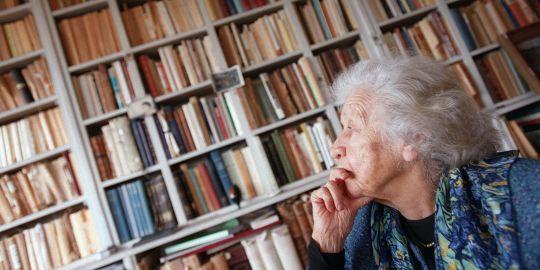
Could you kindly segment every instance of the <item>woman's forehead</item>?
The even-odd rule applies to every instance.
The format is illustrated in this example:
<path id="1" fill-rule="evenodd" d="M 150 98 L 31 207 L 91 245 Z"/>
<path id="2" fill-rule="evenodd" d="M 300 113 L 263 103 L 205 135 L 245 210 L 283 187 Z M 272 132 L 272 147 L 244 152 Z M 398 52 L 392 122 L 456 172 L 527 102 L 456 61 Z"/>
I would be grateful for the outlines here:
<path id="1" fill-rule="evenodd" d="M 371 106 L 370 98 L 365 95 L 358 94 L 348 97 L 342 108 L 342 118 L 366 118 L 368 111 Z"/>

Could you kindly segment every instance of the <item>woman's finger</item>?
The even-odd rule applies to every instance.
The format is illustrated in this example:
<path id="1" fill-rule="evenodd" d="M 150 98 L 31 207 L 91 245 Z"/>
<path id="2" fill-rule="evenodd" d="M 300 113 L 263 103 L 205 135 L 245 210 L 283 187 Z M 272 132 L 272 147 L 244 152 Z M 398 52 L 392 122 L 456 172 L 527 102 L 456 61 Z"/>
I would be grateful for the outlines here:
<path id="1" fill-rule="evenodd" d="M 343 210 L 345 207 L 346 201 L 347 199 L 344 190 L 343 180 L 330 180 L 326 185 L 326 186 L 330 193 L 333 199 L 335 207 L 339 211 Z"/>
<path id="2" fill-rule="evenodd" d="M 344 169 L 340 168 L 332 168 L 330 174 L 329 179 L 330 181 L 338 179 L 343 180 L 345 180 L 351 177 L 351 173 Z"/>
<path id="3" fill-rule="evenodd" d="M 320 193 L 321 197 L 324 201 L 325 206 L 328 211 L 330 212 L 334 212 L 335 210 L 335 206 L 334 201 L 332 197 L 330 192 L 327 187 L 323 187 L 321 188 L 320 189 Z"/>

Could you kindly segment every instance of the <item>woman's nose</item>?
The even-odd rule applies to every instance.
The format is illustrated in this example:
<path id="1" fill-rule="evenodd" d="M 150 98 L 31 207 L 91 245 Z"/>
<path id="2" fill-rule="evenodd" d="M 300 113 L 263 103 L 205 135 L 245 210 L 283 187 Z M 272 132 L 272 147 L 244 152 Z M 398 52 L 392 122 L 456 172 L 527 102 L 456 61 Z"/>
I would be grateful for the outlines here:
<path id="1" fill-rule="evenodd" d="M 345 148 L 345 147 L 337 145 L 333 145 L 332 149 L 331 150 L 331 154 L 334 159 L 336 161 L 340 159 L 346 155 Z"/>

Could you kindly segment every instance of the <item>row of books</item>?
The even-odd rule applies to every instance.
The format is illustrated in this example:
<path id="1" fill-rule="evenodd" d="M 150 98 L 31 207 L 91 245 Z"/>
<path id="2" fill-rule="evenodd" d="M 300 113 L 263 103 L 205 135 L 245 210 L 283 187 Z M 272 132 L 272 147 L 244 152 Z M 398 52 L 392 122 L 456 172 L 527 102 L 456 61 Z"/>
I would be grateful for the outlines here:
<path id="1" fill-rule="evenodd" d="M 6 60 L 12 57 L 20 56 L 37 50 L 41 48 L 41 44 L 36 27 L 34 17 L 31 15 L 27 15 L 21 19 L 7 23 L 3 23 L 0 28 L 0 60 Z"/>
<path id="2" fill-rule="evenodd" d="M 367 1 L 367 2 L 377 21 L 380 22 L 412 12 L 429 6 L 433 6 L 437 4 L 436 0 L 377 0 Z"/>
<path id="3" fill-rule="evenodd" d="M 211 20 L 215 20 L 237 14 L 248 11 L 252 9 L 264 6 L 270 3 L 276 2 L 276 0 L 246 0 L 242 1 L 228 0 L 206 0 L 204 2 L 209 15 Z"/>
<path id="4" fill-rule="evenodd" d="M 249 147 L 241 146 L 239 147 L 234 147 L 224 151 L 213 151 L 205 158 L 181 164 L 177 173 L 179 185 L 181 187 L 180 194 L 185 206 L 191 206 L 184 211 L 189 214 L 190 219 L 219 209 L 228 205 L 235 200 L 240 201 L 248 200 L 257 196 L 273 194 L 278 191 L 278 187 L 275 181 L 270 177 L 265 177 L 257 168 L 256 162 Z M 239 189 L 239 194 L 235 194 L 234 185 Z"/>
<path id="5" fill-rule="evenodd" d="M 203 82 L 209 79 L 211 74 L 217 70 L 217 65 L 213 54 L 209 37 L 205 37 L 196 39 L 184 40 L 177 46 L 167 46 L 159 48 L 157 58 L 150 55 L 142 55 L 137 58 L 148 89 L 153 96 L 157 96 L 172 92 L 181 91 L 183 88 Z"/>
<path id="6" fill-rule="evenodd" d="M 102 114 L 124 108 L 134 100 L 139 97 L 144 96 L 144 90 L 135 88 L 132 80 L 133 76 L 133 70 L 135 63 L 131 60 L 117 60 L 108 65 L 102 64 L 97 67 L 97 69 L 77 75 L 72 76 L 73 87 L 78 101 L 83 118 L 88 118 L 98 116 Z"/>
<path id="7" fill-rule="evenodd" d="M 467 94 L 473 98 L 479 107 L 484 107 L 484 105 L 477 87 L 468 70 L 466 66 L 461 61 L 456 63 L 455 63 L 450 66 L 458 78 L 462 88 Z"/>
<path id="8" fill-rule="evenodd" d="M 463 38 L 469 50 L 473 50 L 497 42 L 499 35 L 506 33 L 510 30 L 525 26 L 538 21 L 538 17 L 533 10 L 525 0 L 504 1 L 490 0 L 485 1 L 475 1 L 468 6 L 451 9 L 451 14 L 454 19 Z"/>
<path id="9" fill-rule="evenodd" d="M 24 0 L 4 0 L 0 1 L 0 10 L 3 10 L 14 7 L 21 4 L 25 2 Z"/>
<path id="10" fill-rule="evenodd" d="M 229 66 L 236 65 L 240 65 L 245 67 L 259 63 L 265 60 L 269 60 L 281 55 L 298 50 L 298 45 L 290 20 L 283 9 L 275 13 L 263 16 L 248 24 L 238 25 L 234 23 L 217 28 L 218 36 L 226 61 Z"/>
<path id="11" fill-rule="evenodd" d="M 238 96 L 251 128 L 260 127 L 294 115 L 324 106 L 326 103 L 324 95 L 315 73 L 313 64 L 306 58 L 302 57 L 296 62 L 270 72 L 259 74 L 257 78 L 246 78 L 246 82 L 244 86 L 233 92 Z"/>
<path id="12" fill-rule="evenodd" d="M 0 269 L 27 269 L 34 270 L 57 269 L 74 261 L 92 254 L 99 250 L 100 246 L 99 238 L 88 209 L 82 209 L 72 213 L 62 215 L 52 220 L 38 224 L 31 228 L 25 229 L 11 236 L 7 236 L 0 241 Z"/>
<path id="13" fill-rule="evenodd" d="M 331 168 L 334 164 L 333 160 L 330 154 L 330 146 L 336 137 L 328 120 L 318 116 L 316 120 L 302 123 L 296 126 L 273 131 L 269 134 L 261 136 L 261 141 L 268 158 L 273 171 L 278 180 L 278 184 L 283 185 L 309 176 Z"/>
<path id="14" fill-rule="evenodd" d="M 477 66 L 484 80 L 494 102 L 498 102 L 507 99 L 518 96 L 525 93 L 529 90 L 527 85 L 518 73 L 514 64 L 506 52 L 502 50 L 497 50 L 484 55 L 476 61 Z"/>
<path id="15" fill-rule="evenodd" d="M 144 120 L 140 119 L 129 120 L 126 116 L 122 116 L 110 120 L 107 124 L 103 125 L 100 129 L 101 133 L 95 135 L 90 138 L 91 147 L 98 167 L 98 171 L 102 180 L 107 180 L 141 171 L 145 168 L 155 164 L 155 156 Z"/>
<path id="16" fill-rule="evenodd" d="M 200 97 L 191 97 L 187 103 L 175 107 L 165 106 L 159 111 L 156 116 L 162 142 L 165 147 L 166 154 L 169 159 L 191 151 L 202 149 L 212 144 L 241 135 L 243 131 L 240 126 L 239 113 L 233 102 L 234 95 L 230 92 L 226 93 Z"/>
<path id="17" fill-rule="evenodd" d="M 161 175 L 150 176 L 150 179 L 139 179 L 106 190 L 106 194 L 113 217 L 116 228 L 121 242 L 124 242 L 153 234 L 158 231 L 171 228 L 176 226 L 176 219 L 170 202 L 165 184 Z"/>
<path id="18" fill-rule="evenodd" d="M 167 37 L 194 29 L 199 28 L 205 25 L 196 0 L 163 0 L 161 1 L 153 1 L 144 4 L 130 7 L 124 2 L 124 9 L 121 13 L 122 19 L 131 45 L 137 45 Z"/>
<path id="19" fill-rule="evenodd" d="M 79 16 L 63 19 L 58 22 L 58 27 L 61 40 L 69 65 L 79 64 L 85 62 L 117 52 L 121 48 L 116 29 L 110 13 L 110 9 L 101 9 L 103 10 L 88 13 Z"/>
<path id="20" fill-rule="evenodd" d="M 81 195 L 78 184 L 69 160 L 67 155 L 50 160 L 30 165 L 21 170 L 11 174 L 0 177 L 0 224 L 8 223 L 14 220 L 39 211 L 62 202 L 74 199 Z"/>
<path id="21" fill-rule="evenodd" d="M 349 66 L 362 60 L 366 60 L 370 58 L 366 48 L 362 41 L 358 39 L 352 46 L 348 47 L 340 48 L 336 48 L 324 51 L 316 55 L 316 59 L 320 66 L 323 67 L 323 73 L 327 82 L 332 83 L 336 79 L 338 75 L 345 71 Z"/>
<path id="22" fill-rule="evenodd" d="M 445 60 L 451 57 L 459 54 L 453 38 L 450 33 L 446 24 L 439 12 L 434 11 L 413 25 L 396 28 L 392 31 L 384 34 L 384 38 L 389 48 L 393 54 L 399 54 L 406 56 L 413 54 L 431 57 L 437 60 Z"/>
<path id="23" fill-rule="evenodd" d="M 302 16 L 301 16 L 304 29 L 307 30 L 308 37 L 311 44 L 320 42 L 334 38 L 340 37 L 357 28 L 357 24 L 348 1 L 340 0 L 341 1 L 331 0 L 308 0 L 305 5 L 299 5 L 298 8 Z"/>
<path id="24" fill-rule="evenodd" d="M 509 113 L 506 117 L 506 123 L 510 132 L 510 134 L 513 138 L 522 156 L 529 158 L 536 159 L 540 159 L 540 103 L 537 102 L 517 110 Z"/>
<path id="25" fill-rule="evenodd" d="M 50 7 L 52 11 L 67 7 L 86 2 L 91 1 L 92 0 L 48 0 L 49 4 Z"/>
<path id="26" fill-rule="evenodd" d="M 51 83 L 49 72 L 44 59 L 40 58 L 21 69 L 12 69 L 8 72 L 0 75 L 0 111 L 5 111 L 54 95 L 54 89 Z"/>
<path id="27" fill-rule="evenodd" d="M 0 167 L 4 167 L 30 158 L 39 153 L 52 150 L 68 143 L 68 139 L 65 132 L 58 107 L 46 110 L 11 123 L 0 126 Z"/>

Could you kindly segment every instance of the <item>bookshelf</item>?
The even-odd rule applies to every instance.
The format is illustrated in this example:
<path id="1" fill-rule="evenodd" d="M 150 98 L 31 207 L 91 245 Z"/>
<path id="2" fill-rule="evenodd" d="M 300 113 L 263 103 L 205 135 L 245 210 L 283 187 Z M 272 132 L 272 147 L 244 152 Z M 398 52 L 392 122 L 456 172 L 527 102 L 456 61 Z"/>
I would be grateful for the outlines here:
<path id="1" fill-rule="evenodd" d="M 102 248 L 97 253 L 64 266 L 60 269 L 96 269 L 117 262 L 122 262 L 127 269 L 137 269 L 135 257 L 143 253 L 231 219 L 276 203 L 324 184 L 328 175 L 327 170 L 279 187 L 279 192 L 271 196 L 262 195 L 235 205 L 226 206 L 216 211 L 189 219 L 183 209 L 175 173 L 179 165 L 204 156 L 215 150 L 225 149 L 237 145 L 246 145 L 266 177 L 275 178 L 261 141 L 261 136 L 280 128 L 321 116 L 329 120 L 335 134 L 341 131 L 336 105 L 331 103 L 252 129 L 245 114 L 239 113 L 241 134 L 171 158 L 167 157 L 166 146 L 160 137 L 159 122 L 152 116 L 144 116 L 149 142 L 155 156 L 155 164 L 135 172 L 105 180 L 100 179 L 99 168 L 91 147 L 90 138 L 112 119 L 127 115 L 126 107 L 85 118 L 76 95 L 76 89 L 71 78 L 97 69 L 101 65 L 109 65 L 118 60 L 127 61 L 126 68 L 134 93 L 133 100 L 150 93 L 146 86 L 143 72 L 137 60 L 138 56 L 149 54 L 157 55 L 159 49 L 171 45 L 175 47 L 185 40 L 207 37 L 212 45 L 210 50 L 219 71 L 228 68 L 217 30 L 226 25 L 250 23 L 265 15 L 283 11 L 290 22 L 296 40 L 297 50 L 241 68 L 244 77 L 256 77 L 262 73 L 268 73 L 297 61 L 303 57 L 310 59 L 318 83 L 324 88 L 326 84 L 323 67 L 315 61 L 315 56 L 330 49 L 347 47 L 361 40 L 370 57 L 389 56 L 389 50 L 384 41 L 384 33 L 396 27 L 413 24 L 436 10 L 445 21 L 458 53 L 442 61 L 447 65 L 462 63 L 467 68 L 478 90 L 486 111 L 502 116 L 509 112 L 540 100 L 540 95 L 531 93 L 494 103 L 474 59 L 501 47 L 497 43 L 472 50 L 468 49 L 450 13 L 450 8 L 472 2 L 460 0 L 448 1 L 439 0 L 434 4 L 378 22 L 370 8 L 369 0 L 345 0 L 356 23 L 357 27 L 341 35 L 312 44 L 302 23 L 300 7 L 308 1 L 294 0 L 281 0 L 234 15 L 212 20 L 204 1 L 196 1 L 202 17 L 203 26 L 155 39 L 145 43 L 132 45 L 121 15 L 127 0 L 92 0 L 52 11 L 47 1 L 31 0 L 26 3 L 0 12 L 0 22 L 8 22 L 30 13 L 34 15 L 40 38 L 42 49 L 0 62 L 0 72 L 23 66 L 40 57 L 45 57 L 55 89 L 56 95 L 0 113 L 0 123 L 7 123 L 52 107 L 60 107 L 70 143 L 27 160 L 0 169 L 0 175 L 70 151 L 78 157 L 74 162 L 80 174 L 78 178 L 83 190 L 81 198 L 59 204 L 0 227 L 0 232 L 8 231 L 83 204 L 90 210 L 99 232 Z M 106 194 L 106 190 L 152 175 L 161 175 L 171 204 L 177 226 L 172 230 L 160 232 L 142 239 L 121 243 Z M 60 21 L 107 9 L 111 15 L 111 22 L 117 37 L 119 50 L 84 62 L 69 64 L 58 25 Z M 159 109 L 164 105 L 180 105 L 186 103 L 191 96 L 202 96 L 213 92 L 211 80 L 204 80 L 152 98 Z M 233 101 L 233 107 L 242 108 L 240 101 Z M 323 91 L 325 101 L 331 100 L 327 92 Z M 135 6 L 145 2 L 140 0 Z M 508 132 L 503 124 L 502 129 Z"/>

